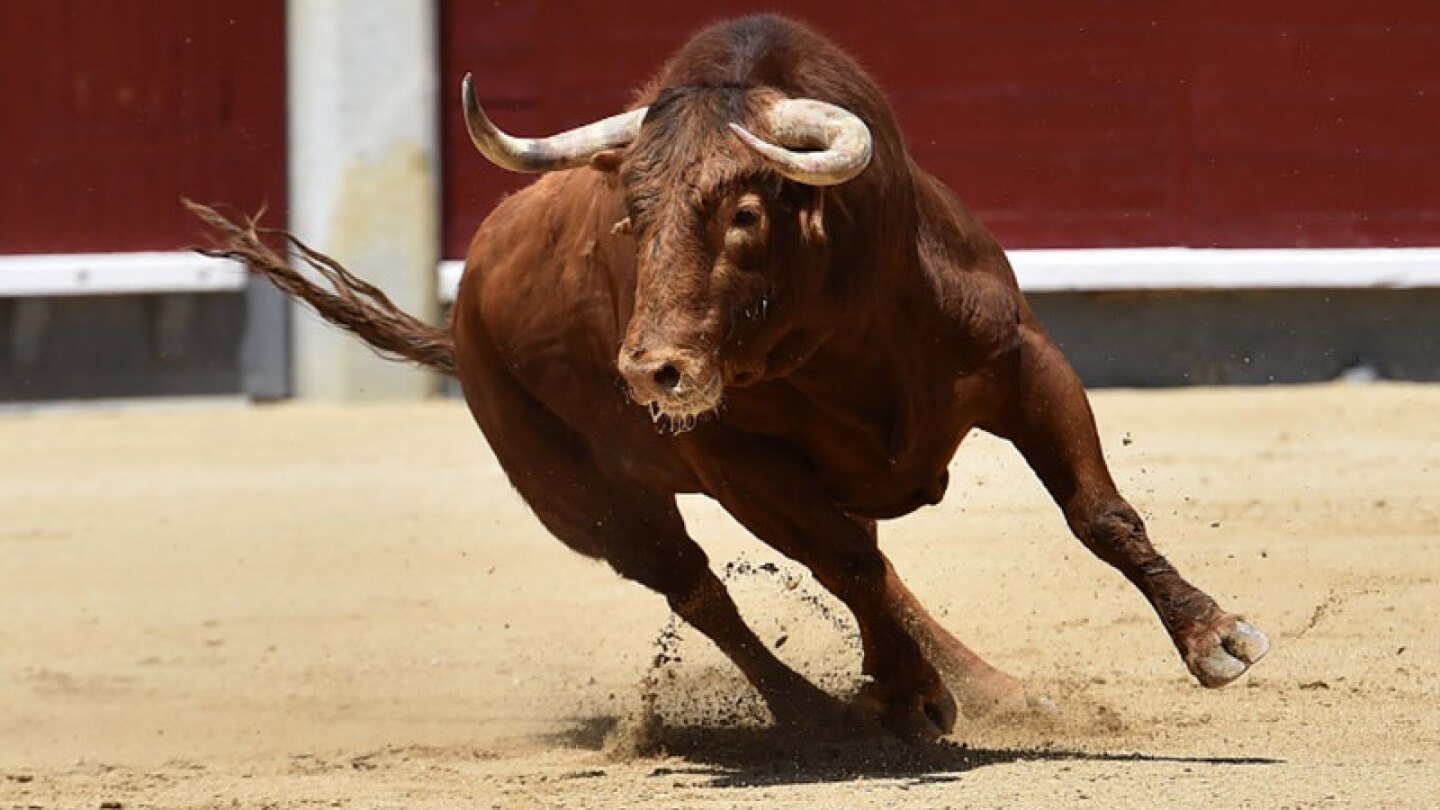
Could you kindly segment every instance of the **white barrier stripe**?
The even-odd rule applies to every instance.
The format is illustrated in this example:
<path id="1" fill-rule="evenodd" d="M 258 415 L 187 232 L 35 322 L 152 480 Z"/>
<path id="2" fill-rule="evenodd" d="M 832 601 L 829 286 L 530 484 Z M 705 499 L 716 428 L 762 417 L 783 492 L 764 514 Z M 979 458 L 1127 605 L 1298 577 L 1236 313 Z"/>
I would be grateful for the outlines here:
<path id="1" fill-rule="evenodd" d="M 1008 252 L 1022 289 L 1032 292 L 1069 292 L 1146 290 L 1307 289 L 1407 289 L 1440 287 L 1440 247 L 1333 249 L 1201 249 L 1164 247 L 1156 248 L 1041 249 Z M 187 253 L 143 252 L 106 254 L 0 255 L 0 297 L 19 297 L 233 291 L 243 289 L 246 275 L 235 263 Z M 438 286 L 442 300 L 453 301 L 464 263 L 449 259 L 438 266 Z"/>
<path id="2" fill-rule="evenodd" d="M 1037 250 L 1018 250 L 1008 252 L 1020 285 L 1024 290 L 1038 292 L 1146 290 L 1300 289 L 1351 289 L 1440 287 L 1440 248 L 1232 249 L 1158 248 Z"/>
<path id="3" fill-rule="evenodd" d="M 464 262 L 459 260 L 442 260 L 439 266 L 438 285 L 439 294 L 442 301 L 448 303 L 454 301 L 457 295 L 460 280 L 464 270 Z"/>
<path id="4" fill-rule="evenodd" d="M 183 252 L 137 252 L 104 254 L 0 255 L 0 297 L 28 297 L 235 291 L 245 288 L 245 273 L 237 263 Z"/>
<path id="5" fill-rule="evenodd" d="M 1140 290 L 1313 289 L 1407 289 L 1440 287 L 1440 247 L 1406 248 L 1267 249 L 1202 249 L 1179 247 L 1150 248 L 1038 249 L 1008 251 L 1020 285 L 1027 292 L 1088 292 Z M 463 268 L 463 262 L 453 260 L 441 262 L 439 285 L 443 300 L 453 300 Z"/>

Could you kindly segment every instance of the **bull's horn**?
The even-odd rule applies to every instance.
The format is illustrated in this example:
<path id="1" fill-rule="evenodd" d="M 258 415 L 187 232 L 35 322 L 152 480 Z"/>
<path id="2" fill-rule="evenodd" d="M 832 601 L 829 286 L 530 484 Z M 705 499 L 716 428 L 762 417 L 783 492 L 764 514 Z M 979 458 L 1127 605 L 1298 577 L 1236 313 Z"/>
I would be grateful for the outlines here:
<path id="1" fill-rule="evenodd" d="M 729 125 L 746 144 L 769 162 L 778 173 L 797 182 L 815 186 L 837 185 L 853 179 L 867 166 L 872 156 L 873 142 L 869 129 L 856 115 L 838 106 L 813 99 L 781 99 L 772 104 L 767 113 L 767 123 L 779 145 L 760 138 L 736 122 Z M 819 151 L 793 151 L 816 147 Z"/>
<path id="2" fill-rule="evenodd" d="M 474 94 L 471 77 L 468 73 L 462 81 L 462 101 L 468 134 L 478 151 L 496 165 L 512 171 L 535 173 L 567 169 L 585 166 L 594 154 L 603 150 L 624 146 L 635 139 L 648 108 L 636 109 L 545 138 L 516 138 L 502 131 L 490 121 Z"/>

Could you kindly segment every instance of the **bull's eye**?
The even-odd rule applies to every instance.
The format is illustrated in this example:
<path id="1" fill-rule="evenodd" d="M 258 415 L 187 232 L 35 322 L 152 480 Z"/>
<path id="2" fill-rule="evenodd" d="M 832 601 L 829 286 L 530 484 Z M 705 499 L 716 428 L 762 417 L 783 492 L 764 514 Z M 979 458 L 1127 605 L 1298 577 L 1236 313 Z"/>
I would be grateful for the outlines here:
<path id="1" fill-rule="evenodd" d="M 747 206 L 736 209 L 732 217 L 732 226 L 739 228 L 751 228 L 759 224 L 761 216 L 760 211 L 756 208 Z"/>

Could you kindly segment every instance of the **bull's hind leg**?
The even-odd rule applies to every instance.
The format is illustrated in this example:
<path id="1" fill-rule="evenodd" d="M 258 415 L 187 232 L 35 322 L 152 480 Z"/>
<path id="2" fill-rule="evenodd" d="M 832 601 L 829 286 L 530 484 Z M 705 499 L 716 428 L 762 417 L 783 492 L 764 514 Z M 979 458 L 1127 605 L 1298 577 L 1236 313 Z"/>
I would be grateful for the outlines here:
<path id="1" fill-rule="evenodd" d="M 1022 345 L 1013 397 L 1003 416 L 986 423 L 986 428 L 1013 441 L 1062 509 L 1074 534 L 1091 552 L 1117 569 L 1133 583 L 1151 603 L 1192 674 L 1206 687 L 1221 687 L 1237 678 L 1268 652 L 1268 641 L 1263 633 L 1237 616 L 1223 611 L 1211 597 L 1188 583 L 1152 545 L 1139 515 L 1117 492 L 1104 460 L 1088 402 L 1080 382 L 1060 352 L 1041 331 L 1027 326 L 1022 329 Z"/>
<path id="2" fill-rule="evenodd" d="M 841 715 L 837 702 L 775 657 L 743 621 L 730 595 L 709 567 L 704 551 L 687 535 L 673 495 L 651 491 L 630 480 L 619 480 L 596 464 L 585 444 L 518 384 L 498 363 L 486 362 L 490 357 L 462 356 L 461 377 L 471 409 L 511 481 L 542 522 L 556 537 L 578 553 L 606 561 L 616 572 L 663 595 L 677 614 L 713 641 L 756 688 L 780 724 L 827 722 Z"/>
<path id="3" fill-rule="evenodd" d="M 992 666 L 962 642 L 936 620 L 892 570 L 892 581 L 886 586 L 893 603 L 892 608 L 921 649 L 926 659 L 937 668 L 953 692 L 962 712 L 968 717 L 977 718 L 1001 712 L 1024 710 L 1030 705 L 1026 689 L 1022 681 Z M 875 520 L 860 521 L 874 542 L 878 539 Z"/>

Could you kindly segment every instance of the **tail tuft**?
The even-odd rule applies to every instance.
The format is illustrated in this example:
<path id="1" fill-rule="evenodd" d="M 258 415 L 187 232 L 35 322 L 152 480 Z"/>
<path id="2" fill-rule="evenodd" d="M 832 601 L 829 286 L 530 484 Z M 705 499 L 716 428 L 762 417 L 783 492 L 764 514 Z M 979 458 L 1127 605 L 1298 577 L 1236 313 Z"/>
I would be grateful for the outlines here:
<path id="1" fill-rule="evenodd" d="M 232 221 L 210 207 L 183 199 L 183 204 L 214 231 L 218 248 L 193 248 L 199 254 L 238 261 L 252 274 L 263 277 L 290 296 L 306 303 L 326 320 L 357 335 L 383 357 L 407 361 L 448 374 L 455 374 L 454 340 L 446 331 L 422 322 L 400 309 L 381 290 L 353 275 L 334 260 L 308 247 L 289 232 L 258 227 L 258 217 L 246 217 L 243 225 Z M 324 286 L 308 279 L 265 242 L 266 237 L 280 240 L 326 281 Z"/>

